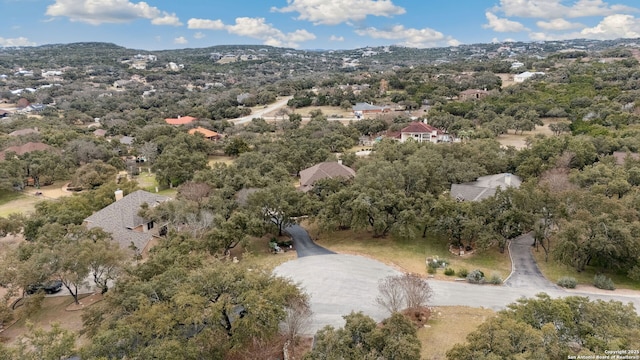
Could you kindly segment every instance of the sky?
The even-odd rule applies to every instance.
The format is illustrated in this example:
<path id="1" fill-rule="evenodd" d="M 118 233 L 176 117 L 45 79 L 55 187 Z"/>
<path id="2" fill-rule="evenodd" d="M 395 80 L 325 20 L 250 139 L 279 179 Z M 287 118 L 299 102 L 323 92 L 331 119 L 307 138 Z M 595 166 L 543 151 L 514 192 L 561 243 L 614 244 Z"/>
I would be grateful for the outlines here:
<path id="1" fill-rule="evenodd" d="M 2 23 L 0 27 L 0 47 L 82 42 L 108 42 L 134 49 L 149 50 L 196 48 L 218 45 L 255 44 L 302 49 L 351 49 L 372 46 L 397 45 L 420 48 L 453 46 L 463 44 L 515 41 L 536 41 L 584 38 L 593 39 L 640 38 L 640 0 L 333 0 L 117 0 L 0 0 Z"/>

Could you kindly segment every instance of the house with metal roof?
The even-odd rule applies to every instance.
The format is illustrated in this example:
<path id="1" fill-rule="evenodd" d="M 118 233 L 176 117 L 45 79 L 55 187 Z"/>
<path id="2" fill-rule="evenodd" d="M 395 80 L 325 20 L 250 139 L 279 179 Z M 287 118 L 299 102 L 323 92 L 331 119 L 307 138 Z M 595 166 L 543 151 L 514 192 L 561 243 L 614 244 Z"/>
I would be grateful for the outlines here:
<path id="1" fill-rule="evenodd" d="M 385 113 L 390 111 L 390 108 L 385 106 L 378 106 L 367 103 L 356 103 L 352 108 L 355 117 L 359 119 L 367 115 Z"/>

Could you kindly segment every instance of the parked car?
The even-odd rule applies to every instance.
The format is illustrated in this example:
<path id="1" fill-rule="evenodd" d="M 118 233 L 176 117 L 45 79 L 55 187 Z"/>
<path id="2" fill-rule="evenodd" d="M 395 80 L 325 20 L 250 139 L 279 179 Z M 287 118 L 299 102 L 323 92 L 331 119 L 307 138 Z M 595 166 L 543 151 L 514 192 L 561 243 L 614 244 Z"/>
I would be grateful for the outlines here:
<path id="1" fill-rule="evenodd" d="M 63 283 L 59 280 L 53 280 L 47 282 L 29 285 L 26 290 L 27 294 L 33 294 L 39 291 L 43 291 L 47 294 L 51 294 L 59 292 L 62 288 Z"/>

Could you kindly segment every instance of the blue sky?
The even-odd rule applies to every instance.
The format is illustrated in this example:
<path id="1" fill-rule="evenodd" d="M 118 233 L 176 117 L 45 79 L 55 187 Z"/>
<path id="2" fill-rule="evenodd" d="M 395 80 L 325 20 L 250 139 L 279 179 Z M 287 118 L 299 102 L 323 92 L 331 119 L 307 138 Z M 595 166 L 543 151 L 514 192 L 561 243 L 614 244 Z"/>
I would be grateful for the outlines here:
<path id="1" fill-rule="evenodd" d="M 18 46 L 91 41 L 110 42 L 135 49 L 156 50 L 231 44 L 259 44 L 306 49 L 349 49 L 369 46 L 400 45 L 415 47 L 431 47 L 513 40 L 530 41 L 582 38 L 607 39 L 640 37 L 640 1 L 636 0 L 315 0 L 146 0 L 0 0 L 0 11 L 3 21 L 0 31 L 0 46 Z"/>

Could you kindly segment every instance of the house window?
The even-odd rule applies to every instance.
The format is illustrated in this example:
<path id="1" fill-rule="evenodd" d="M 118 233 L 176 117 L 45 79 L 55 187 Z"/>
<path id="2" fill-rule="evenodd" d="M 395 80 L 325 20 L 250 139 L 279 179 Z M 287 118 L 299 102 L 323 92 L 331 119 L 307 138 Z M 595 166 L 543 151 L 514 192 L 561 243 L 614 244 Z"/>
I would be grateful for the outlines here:
<path id="1" fill-rule="evenodd" d="M 147 223 L 147 230 L 151 230 L 154 226 L 154 222 L 152 220 L 151 222 Z"/>

